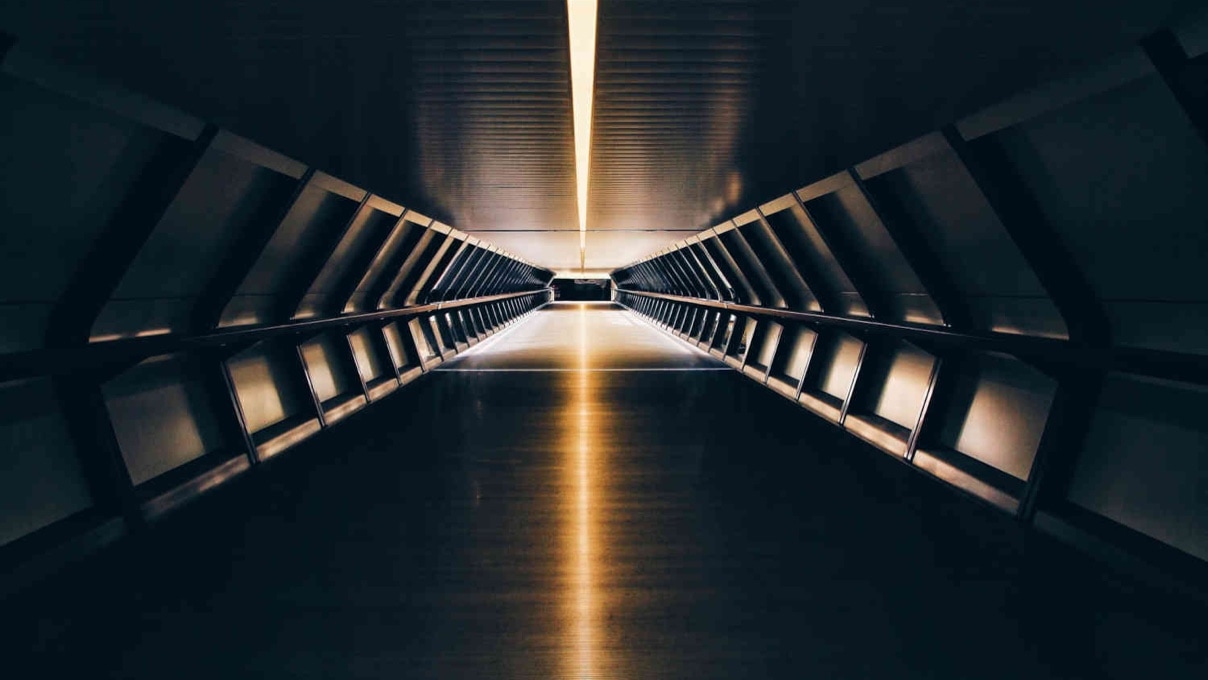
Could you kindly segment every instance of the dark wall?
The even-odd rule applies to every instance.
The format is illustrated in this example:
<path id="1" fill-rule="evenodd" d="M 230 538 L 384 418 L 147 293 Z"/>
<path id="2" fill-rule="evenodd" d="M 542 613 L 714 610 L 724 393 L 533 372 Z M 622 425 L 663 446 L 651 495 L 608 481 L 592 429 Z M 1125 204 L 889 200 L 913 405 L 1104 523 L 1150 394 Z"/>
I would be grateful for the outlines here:
<path id="1" fill-rule="evenodd" d="M 7 575 L 45 558 L 107 541 L 232 478 L 386 395 L 546 300 L 552 273 L 378 195 L 153 100 L 83 77 L 17 47 L 0 54 L 0 387 L 0 569 Z"/>
<path id="2" fill-rule="evenodd" d="M 1200 417 L 1208 378 L 1208 216 L 1203 199 L 1208 187 L 1208 33 L 1201 18 L 1156 34 L 1057 79 L 1041 82 L 907 142 L 845 161 L 851 166 L 766 201 L 639 263 L 613 272 L 623 301 L 803 407 L 923 471 L 1045 529 L 1102 552 L 1127 552 L 1167 573 L 1203 578 L 1208 567 L 1208 427 Z"/>

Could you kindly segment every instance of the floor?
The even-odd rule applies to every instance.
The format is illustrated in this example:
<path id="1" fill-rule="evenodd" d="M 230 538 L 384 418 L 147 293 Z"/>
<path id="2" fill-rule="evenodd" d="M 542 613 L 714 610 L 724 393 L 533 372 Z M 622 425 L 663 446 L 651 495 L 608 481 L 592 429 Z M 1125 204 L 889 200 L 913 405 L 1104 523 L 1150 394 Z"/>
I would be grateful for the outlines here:
<path id="1" fill-rule="evenodd" d="M 792 404 L 614 305 L 558 303 L 493 337 L 406 389 L 281 457 L 265 473 L 186 508 L 137 544 L 123 544 L 14 600 L 0 617 L 6 654 L 22 677 L 52 677 L 65 669 L 91 677 L 168 678 L 973 678 L 1194 677 L 1206 668 L 1202 610 L 1148 592 L 854 441 Z"/>

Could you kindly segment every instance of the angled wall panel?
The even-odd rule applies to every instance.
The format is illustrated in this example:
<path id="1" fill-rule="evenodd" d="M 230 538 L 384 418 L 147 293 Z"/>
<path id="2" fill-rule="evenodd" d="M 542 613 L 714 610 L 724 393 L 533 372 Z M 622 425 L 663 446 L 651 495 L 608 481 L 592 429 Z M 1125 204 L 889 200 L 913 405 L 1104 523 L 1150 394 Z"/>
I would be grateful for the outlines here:
<path id="1" fill-rule="evenodd" d="M 332 251 L 307 291 L 293 318 L 312 318 L 318 316 L 328 316 L 340 313 L 345 308 L 345 299 L 358 284 L 386 240 L 393 232 L 405 209 L 376 196 L 370 196 L 366 203 L 350 222 L 343 236 Z"/>
<path id="2" fill-rule="evenodd" d="M 168 134 L 72 96 L 50 90 L 7 73 L 0 73 L 0 146 L 6 151 L 0 174 L 0 224 L 4 224 L 0 268 L 0 350 L 13 351 L 41 346 L 50 312 L 66 288 L 76 268 L 159 149 L 171 139 Z"/>
<path id="3" fill-rule="evenodd" d="M 299 277 L 314 268 L 314 264 L 326 258 L 364 196 L 364 192 L 320 172 L 297 199 L 223 313 L 219 326 L 243 325 L 288 320 L 295 313 L 299 286 L 304 292 L 308 282 L 299 281 Z"/>
<path id="4" fill-rule="evenodd" d="M 1154 74 L 1035 117 L 973 143 L 998 146 L 1028 187 L 1104 303 L 1118 344 L 1202 353 L 1208 350 L 1208 284 L 1202 274 L 1202 254 L 1208 251 L 1208 219 L 1202 205 L 1203 188 L 1208 184 L 1208 150 L 1158 76 Z"/>

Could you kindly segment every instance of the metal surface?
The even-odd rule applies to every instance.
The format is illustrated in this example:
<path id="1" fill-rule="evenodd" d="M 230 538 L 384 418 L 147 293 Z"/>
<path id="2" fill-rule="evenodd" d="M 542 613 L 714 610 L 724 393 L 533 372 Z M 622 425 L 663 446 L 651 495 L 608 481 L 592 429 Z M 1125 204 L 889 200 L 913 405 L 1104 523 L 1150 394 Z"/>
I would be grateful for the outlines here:
<path id="1" fill-rule="evenodd" d="M 255 675 L 828 676 L 1177 676 L 1202 657 L 1163 596 L 1208 600 L 1208 514 L 1202 460 L 1208 445 L 1208 286 L 1203 279 L 1207 14 L 1172 2 L 954 2 L 830 4 L 747 0 L 612 0 L 602 3 L 586 267 L 614 273 L 621 300 L 662 332 L 615 308 L 558 306 L 516 325 L 550 297 L 550 268 L 577 269 L 564 4 L 561 0 L 233 3 L 50 0 L 1 8 L 0 61 L 0 189 L 0 390 L 4 493 L 0 495 L 0 590 L 123 533 L 135 535 L 77 596 L 53 583 L 13 619 L 41 665 L 79 662 L 104 676 Z M 224 511 L 234 532 L 176 531 L 177 509 L 239 479 L 256 479 Z M 1099 569 L 1044 544 L 1034 527 L 1103 557 L 1138 600 L 1083 583 Z M 365 408 L 422 374 L 428 384 L 405 409 Z M 439 486 L 451 467 L 466 471 L 468 493 Z M 71 71 L 110 77 L 190 113 Z M 294 480 L 294 508 L 275 505 L 278 482 Z"/>
<path id="2" fill-rule="evenodd" d="M 1106 448 L 1137 462 L 1137 440 L 1105 441 L 1120 426 L 1146 432 L 1156 411 L 1124 412 L 1101 399 L 1099 386 L 1106 378 L 1115 381 L 1117 399 L 1128 372 L 1138 373 L 1137 383 L 1160 384 L 1144 396 L 1147 403 L 1163 403 L 1159 432 L 1167 427 L 1167 418 L 1183 419 L 1193 389 L 1179 384 L 1204 383 L 1202 356 L 1162 356 L 1151 351 L 1119 351 L 1070 341 L 997 334 L 995 340 L 928 326 L 908 326 L 877 321 L 844 319 L 664 294 L 621 292 L 616 299 L 681 337 L 685 310 L 720 310 L 746 316 L 741 333 L 729 334 L 719 354 L 727 364 L 788 397 L 786 390 L 768 382 L 769 374 L 747 369 L 753 350 L 768 367 L 785 361 L 796 346 L 779 347 L 776 337 L 783 322 L 797 322 L 829 338 L 819 363 L 811 356 L 804 366 L 794 401 L 899 460 L 1061 537 L 1142 578 L 1203 600 L 1208 595 L 1203 546 L 1191 535 L 1179 536 L 1181 552 L 1160 539 L 1185 522 L 1198 523 L 1198 511 L 1170 480 L 1171 502 L 1118 504 L 1113 499 L 1128 491 L 1100 476 Z M 1073 499 L 1077 488 L 1116 518 L 1137 512 L 1145 522 L 1125 525 L 1082 510 Z M 1178 432 L 1175 457 L 1194 456 L 1199 439 Z M 1034 369 L 1002 364 L 1003 355 L 1013 355 L 1051 374 L 1047 379 Z M 998 362 L 987 383 L 979 364 L 988 361 Z M 1144 465 L 1130 474 L 1160 475 L 1159 469 Z M 1173 503 L 1175 516 L 1153 514 Z M 939 401 L 939 413 L 933 413 L 932 401 Z M 1098 450 L 1088 448 L 1096 438 Z"/>
<path id="3" fill-rule="evenodd" d="M 98 7 L 91 3 L 63 0 L 38 9 L 7 6 L 0 13 L 0 22 L 30 47 L 153 96 L 387 197 L 463 229 L 575 228 L 574 166 L 565 3 L 561 0 L 493 0 L 452 3 L 415 0 L 387 3 L 356 0 L 335 10 L 320 3 L 259 1 L 228 3 L 186 0 L 169 12 L 154 2 L 127 0 Z"/>
<path id="4" fill-rule="evenodd" d="M 508 249 L 546 267 L 578 266 L 577 240 L 559 242 L 559 231 L 576 230 L 575 191 L 566 7 L 564 0 L 481 0 L 458 2 L 352 0 L 333 12 L 319 3 L 253 0 L 231 3 L 185 0 L 168 9 L 150 0 L 126 0 L 98 5 L 82 0 L 12 3 L 0 12 L 0 23 L 31 47 L 149 94 L 475 235 L 506 229 L 524 234 Z M 1096 4 L 1093 13 L 1080 0 L 1020 0 L 1006 6 L 933 1 L 902 8 L 881 3 L 802 3 L 773 0 L 614 0 L 600 4 L 587 268 L 603 273 L 732 213 L 753 208 L 771 195 L 835 172 L 1137 39 L 1158 28 L 1176 3 L 1123 0 Z M 633 253 L 630 238 L 643 242 L 643 252 Z"/>
<path id="5" fill-rule="evenodd" d="M 195 306 L 193 316 L 192 329 L 201 333 L 216 328 L 224 310 L 267 247 L 281 224 L 313 181 L 317 172 L 314 168 L 308 168 L 295 183 L 289 199 L 279 206 L 271 206 L 272 214 L 262 216 L 261 220 L 241 236 L 229 251 L 221 254 L 222 259 Z"/>
<path id="6" fill-rule="evenodd" d="M 784 401 L 614 306 L 555 304 L 431 374 L 425 381 L 299 448 L 267 473 L 159 526 L 144 540 L 4 604 L 11 662 L 53 673 L 78 671 L 131 678 L 254 677 L 531 678 L 946 677 L 1063 678 L 1084 674 L 1125 677 L 1144 668 L 1161 677 L 1183 677 L 1199 670 L 1197 608 L 1146 592 L 1128 594 L 1084 560 L 1024 535 L 1009 518 L 984 512 L 810 420 Z M 1146 625 L 1181 633 L 1149 642 L 1144 660 L 1127 652 Z M 743 420 L 699 417 L 702 412 L 743 415 Z M 222 653 L 196 654 L 199 644 Z"/>
<path id="7" fill-rule="evenodd" d="M 212 125 L 206 127 L 197 138 L 192 140 L 166 139 L 142 171 L 137 184 L 114 213 L 109 223 L 77 268 L 51 315 L 47 325 L 47 345 L 72 346 L 86 343 L 94 322 L 170 205 L 199 163 L 218 133 L 218 129 Z"/>
<path id="8" fill-rule="evenodd" d="M 627 294 L 643 297 L 671 300 L 693 306 L 721 309 L 761 317 L 794 320 L 814 325 L 900 338 L 916 342 L 974 350 L 1006 353 L 1042 364 L 1064 364 L 1106 371 L 1111 370 L 1199 384 L 1208 384 L 1208 359 L 1204 355 L 1129 348 L 1110 348 L 1054 339 L 1001 333 L 961 332 L 927 325 L 897 323 L 771 308 L 634 290 L 622 290 Z"/>
<path id="9" fill-rule="evenodd" d="M 1208 75 L 1208 60 L 1202 55 L 1197 59 L 1191 60 L 1173 32 L 1166 29 L 1142 39 L 1141 45 L 1167 85 L 1204 141 L 1208 143 L 1208 97 L 1204 92 L 1205 80 Z"/>
<path id="10" fill-rule="evenodd" d="M 68 349 L 49 349 L 0 355 L 0 378 L 15 379 L 36 375 L 52 375 L 76 371 L 82 367 L 128 361 L 183 350 L 217 346 L 237 346 L 278 336 L 304 335 L 331 328 L 350 327 L 387 320 L 419 316 L 441 310 L 480 305 L 494 301 L 530 297 L 548 297 L 547 290 L 490 295 L 475 298 L 324 318 L 300 320 L 278 324 L 258 325 L 221 329 L 194 335 L 158 335 L 96 343 Z"/>

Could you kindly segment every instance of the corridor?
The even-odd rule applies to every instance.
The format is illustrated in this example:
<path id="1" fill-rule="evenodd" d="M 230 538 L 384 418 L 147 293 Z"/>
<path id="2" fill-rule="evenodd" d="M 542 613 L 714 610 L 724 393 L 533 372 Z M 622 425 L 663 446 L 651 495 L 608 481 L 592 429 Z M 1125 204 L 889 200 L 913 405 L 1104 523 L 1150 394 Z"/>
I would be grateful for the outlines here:
<path id="1" fill-rule="evenodd" d="M 781 398 L 615 304 L 551 303 L 344 425 L 309 440 L 256 476 L 209 495 L 158 525 L 149 534 L 45 582 L 12 602 L 5 614 L 7 657 L 32 652 L 29 666 L 48 678 L 68 669 L 83 677 L 176 678 L 921 678 L 975 676 L 1010 678 L 1127 677 L 1149 667 L 1166 678 L 1194 672 L 1204 649 L 1183 605 L 1121 593 L 1097 565 L 918 475 Z"/>
<path id="2" fill-rule="evenodd" d="M 0 678 L 661 680 L 1208 678 L 1208 129 L 1208 2 L 1180 0 L 823 3 L 798 0 L 237 0 L 45 0 L 0 4 L 0 664 Z"/>

